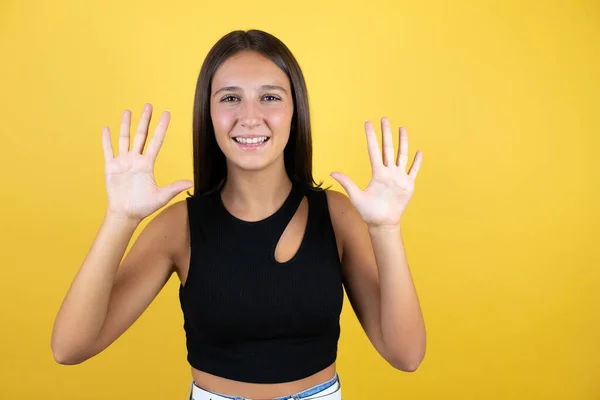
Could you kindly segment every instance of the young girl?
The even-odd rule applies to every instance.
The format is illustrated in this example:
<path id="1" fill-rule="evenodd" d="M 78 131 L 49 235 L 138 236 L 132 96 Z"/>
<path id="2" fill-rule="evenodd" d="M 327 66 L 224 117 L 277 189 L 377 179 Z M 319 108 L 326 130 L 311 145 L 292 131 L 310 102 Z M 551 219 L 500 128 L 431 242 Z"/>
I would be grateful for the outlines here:
<path id="1" fill-rule="evenodd" d="M 288 48 L 274 36 L 258 30 L 231 32 L 219 40 L 206 56 L 197 83 L 193 122 L 194 182 L 182 180 L 163 188 L 156 187 L 153 170 L 171 115 L 164 111 L 143 155 L 153 107 L 146 105 L 130 145 L 130 111 L 123 112 L 116 158 L 107 127 L 102 131 L 108 203 L 104 221 L 57 314 L 52 337 L 52 350 L 57 363 L 78 364 L 104 350 L 133 324 L 175 272 L 181 281 L 179 292 L 192 379 L 189 399 L 341 399 L 341 386 L 335 363 L 340 332 L 339 319 L 345 290 L 356 314 L 375 350 L 396 369 L 414 372 L 425 355 L 425 326 L 406 258 L 400 230 L 401 217 L 411 197 L 422 157 L 419 151 L 407 174 L 408 146 L 406 130 L 400 129 L 400 147 L 395 160 L 390 123 L 382 118 L 382 152 L 371 122 L 364 123 L 373 178 L 365 190 L 361 190 L 346 176 L 335 171 L 331 176 L 342 185 L 349 197 L 316 184 L 312 175 L 312 144 L 307 91 L 301 69 Z M 145 228 L 124 259 L 125 251 L 139 223 L 192 185 L 196 193 L 163 209 Z"/>

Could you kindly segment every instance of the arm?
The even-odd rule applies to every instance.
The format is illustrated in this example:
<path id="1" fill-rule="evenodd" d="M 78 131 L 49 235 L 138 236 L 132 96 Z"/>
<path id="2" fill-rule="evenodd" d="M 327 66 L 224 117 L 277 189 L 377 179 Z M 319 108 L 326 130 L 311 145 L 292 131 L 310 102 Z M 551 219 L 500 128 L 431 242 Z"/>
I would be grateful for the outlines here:
<path id="1" fill-rule="evenodd" d="M 153 172 L 155 161 L 163 142 L 170 119 L 170 112 L 163 112 L 154 133 L 144 153 L 153 106 L 145 104 L 132 144 L 130 138 L 131 112 L 126 109 L 122 115 L 118 144 L 118 153 L 115 157 L 109 127 L 103 127 L 102 137 L 108 205 L 103 223 L 58 312 L 52 333 L 51 346 L 55 360 L 62 364 L 74 364 L 82 362 L 100 352 L 126 331 L 148 306 L 168 280 L 173 271 L 173 252 L 185 243 L 187 205 L 185 201 L 177 203 L 160 212 L 145 228 L 125 259 L 121 260 L 135 230 L 141 221 L 163 207 L 179 193 L 194 185 L 191 181 L 180 180 L 162 188 L 156 185 Z"/>
<path id="2" fill-rule="evenodd" d="M 136 241 L 122 263 L 119 263 L 138 224 L 129 220 L 107 214 L 93 243 L 90 250 L 69 289 L 57 315 L 52 333 L 51 346 L 56 362 L 63 364 L 75 364 L 80 363 L 94 356 L 110 345 L 134 323 L 153 300 L 170 277 L 173 271 L 172 252 L 186 240 L 186 204 L 182 201 L 169 206 L 149 222 Z"/>
<path id="3" fill-rule="evenodd" d="M 343 263 L 350 290 L 355 293 L 354 300 L 359 317 L 376 348 L 382 348 L 380 352 L 395 368 L 414 372 L 424 357 L 426 338 L 424 323 L 417 296 L 411 276 L 401 235 L 401 218 L 414 192 L 415 181 L 422 161 L 422 152 L 417 151 L 414 161 L 407 174 L 408 152 L 408 137 L 405 129 L 401 127 L 397 157 L 394 162 L 394 149 L 389 120 L 382 118 L 382 152 L 379 147 L 373 125 L 369 120 L 365 122 L 367 145 L 372 171 L 372 179 L 363 191 L 345 174 L 336 171 L 330 175 L 342 185 L 349 197 L 338 200 L 339 208 L 346 217 L 340 218 L 346 226 L 340 231 L 344 238 L 344 248 L 350 252 Z"/>
<path id="4" fill-rule="evenodd" d="M 400 227 L 396 229 L 385 229 L 369 228 L 369 234 L 374 252 L 380 280 L 381 324 L 382 337 L 388 352 L 405 371 L 415 371 L 425 356 L 426 344 L 426 335 L 424 321 L 416 291 L 411 275 L 402 238 Z"/>
<path id="5" fill-rule="evenodd" d="M 345 288 L 354 311 L 366 334 L 376 350 L 389 364 L 400 370 L 410 372 L 415 371 L 424 357 L 425 351 L 425 327 L 418 300 L 406 258 L 400 232 L 370 230 L 344 194 L 331 190 L 327 192 L 330 213 L 335 232 L 341 243 L 342 251 L 342 267 Z"/>

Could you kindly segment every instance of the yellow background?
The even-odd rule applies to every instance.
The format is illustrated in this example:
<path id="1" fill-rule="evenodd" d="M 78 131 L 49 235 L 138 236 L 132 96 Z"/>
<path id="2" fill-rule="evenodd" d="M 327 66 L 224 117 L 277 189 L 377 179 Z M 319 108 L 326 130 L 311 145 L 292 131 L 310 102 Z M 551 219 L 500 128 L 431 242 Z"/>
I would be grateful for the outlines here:
<path id="1" fill-rule="evenodd" d="M 50 350 L 50 335 L 55 314 L 100 225 L 106 204 L 100 128 L 110 125 L 115 140 L 122 109 L 131 108 L 136 125 L 143 104 L 150 101 L 157 111 L 172 110 L 172 123 L 156 167 L 157 182 L 163 186 L 177 179 L 192 179 L 191 121 L 195 82 L 203 59 L 214 42 L 229 30 L 259 28 L 274 34 L 286 43 L 298 59 L 307 79 L 313 120 L 315 177 L 331 184 L 330 171 L 342 170 L 363 186 L 369 182 L 370 172 L 362 125 L 388 115 L 394 127 L 408 127 L 411 159 L 419 148 L 425 155 L 414 195 L 403 222 L 405 244 L 427 324 L 428 352 L 417 373 L 397 372 L 377 355 L 345 301 L 338 361 L 345 400 L 384 399 L 600 399 L 600 195 L 599 138 L 600 96 L 600 7 L 597 1 L 403 1 L 327 2 L 235 1 L 2 1 L 0 5 L 1 256 L 0 391 L 1 399 L 185 399 L 190 382 L 175 275 L 140 320 L 107 350 L 79 366 L 56 365 Z"/>

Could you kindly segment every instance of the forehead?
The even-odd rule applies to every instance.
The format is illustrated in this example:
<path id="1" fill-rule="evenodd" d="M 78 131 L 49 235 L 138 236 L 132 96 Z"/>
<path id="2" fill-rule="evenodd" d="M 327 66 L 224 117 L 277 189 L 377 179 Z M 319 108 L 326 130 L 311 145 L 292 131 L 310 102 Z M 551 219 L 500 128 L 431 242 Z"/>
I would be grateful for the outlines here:
<path id="1" fill-rule="evenodd" d="M 227 59 L 217 70 L 213 78 L 212 86 L 213 90 L 218 90 L 219 86 L 242 86 L 278 85 L 289 89 L 289 81 L 286 74 L 272 61 L 258 53 L 246 51 L 237 54 Z"/>

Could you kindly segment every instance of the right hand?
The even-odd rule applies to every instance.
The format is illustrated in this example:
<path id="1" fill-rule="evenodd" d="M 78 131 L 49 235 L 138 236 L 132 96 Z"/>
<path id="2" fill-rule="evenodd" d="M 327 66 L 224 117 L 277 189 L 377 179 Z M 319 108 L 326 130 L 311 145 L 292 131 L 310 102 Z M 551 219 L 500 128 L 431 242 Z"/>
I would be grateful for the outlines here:
<path id="1" fill-rule="evenodd" d="M 187 189 L 193 187 L 193 182 L 186 180 L 180 180 L 160 189 L 156 184 L 153 171 L 156 158 L 163 142 L 170 119 L 170 112 L 164 111 L 144 154 L 142 154 L 148 132 L 148 128 L 152 113 L 152 108 L 151 104 L 146 104 L 136 131 L 131 149 L 130 148 L 130 135 L 131 113 L 128 109 L 123 112 L 120 130 L 118 156 L 114 156 L 109 127 L 103 127 L 102 138 L 105 162 L 106 185 L 108 198 L 107 214 L 139 222 L 165 205 L 178 194 Z"/>

